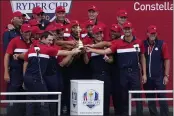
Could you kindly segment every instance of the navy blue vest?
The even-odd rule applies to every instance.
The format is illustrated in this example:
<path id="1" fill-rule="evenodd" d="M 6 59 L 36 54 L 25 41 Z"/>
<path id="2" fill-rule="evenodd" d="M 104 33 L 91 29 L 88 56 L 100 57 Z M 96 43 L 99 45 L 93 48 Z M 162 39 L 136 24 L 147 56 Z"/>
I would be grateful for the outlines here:
<path id="1" fill-rule="evenodd" d="M 148 40 L 145 40 L 144 43 L 145 49 L 146 65 L 147 76 L 149 77 L 156 78 L 163 77 L 164 75 L 164 60 L 162 54 L 162 49 L 163 41 L 161 40 L 155 40 L 155 44 L 150 55 L 150 53 L 148 53 L 148 49 L 149 45 Z"/>

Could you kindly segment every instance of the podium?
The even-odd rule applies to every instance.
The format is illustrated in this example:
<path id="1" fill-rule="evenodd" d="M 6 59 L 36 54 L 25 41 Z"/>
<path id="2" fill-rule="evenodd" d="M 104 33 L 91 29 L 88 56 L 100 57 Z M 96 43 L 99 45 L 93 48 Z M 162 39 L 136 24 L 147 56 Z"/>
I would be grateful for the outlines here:
<path id="1" fill-rule="evenodd" d="M 104 85 L 103 87 L 104 82 L 103 81 L 95 80 L 71 80 L 71 85 L 70 102 L 70 115 L 103 115 L 103 101 L 104 95 L 103 91 Z"/>

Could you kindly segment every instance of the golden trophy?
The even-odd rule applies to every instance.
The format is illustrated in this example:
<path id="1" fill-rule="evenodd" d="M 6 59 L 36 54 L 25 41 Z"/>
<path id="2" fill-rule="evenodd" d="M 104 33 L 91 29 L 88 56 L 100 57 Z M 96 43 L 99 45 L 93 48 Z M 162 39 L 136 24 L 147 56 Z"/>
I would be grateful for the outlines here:
<path id="1" fill-rule="evenodd" d="M 83 49 L 84 47 L 83 43 L 80 38 L 80 33 L 82 30 L 78 24 L 77 30 L 78 32 L 79 41 L 78 39 L 78 47 L 79 49 Z"/>

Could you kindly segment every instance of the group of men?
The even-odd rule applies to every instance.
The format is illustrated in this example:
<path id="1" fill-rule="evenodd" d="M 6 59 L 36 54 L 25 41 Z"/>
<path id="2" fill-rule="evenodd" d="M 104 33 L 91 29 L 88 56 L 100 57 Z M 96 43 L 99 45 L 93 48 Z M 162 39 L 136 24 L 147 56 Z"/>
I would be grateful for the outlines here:
<path id="1" fill-rule="evenodd" d="M 128 90 L 141 90 L 141 81 L 144 85 L 144 90 L 165 90 L 165 87 L 169 80 L 169 66 L 170 64 L 167 44 L 163 40 L 159 40 L 157 36 L 157 27 L 153 25 L 150 25 L 147 30 L 147 39 L 143 41 L 137 38 L 131 22 L 127 21 L 128 15 L 125 10 L 118 10 L 117 19 L 118 22 L 113 24 L 110 29 L 103 23 L 99 21 L 97 17 L 99 13 L 96 6 L 93 5 L 89 7 L 88 12 L 89 20 L 82 24 L 81 24 L 76 20 L 70 21 L 66 16 L 65 8 L 61 6 L 58 6 L 55 11 L 56 20 L 50 22 L 44 19 L 44 12 L 42 8 L 38 6 L 33 8 L 32 13 L 32 19 L 27 21 L 22 13 L 18 11 L 14 12 L 11 23 L 7 25 L 7 28 L 3 35 L 4 57 L 4 79 L 8 84 L 7 91 L 12 92 L 21 92 L 25 91 L 32 92 L 62 91 L 62 114 L 70 115 L 70 80 L 75 79 L 96 79 L 104 81 L 104 115 L 109 115 L 110 99 L 110 95 L 112 94 L 113 103 L 115 111 L 115 115 L 122 116 L 128 116 Z M 30 116 L 38 115 L 47 116 L 57 116 L 57 104 L 53 103 L 28 103 L 26 104 L 9 104 L 7 110 L 7 115 Z M 39 95 L 35 96 L 8 96 L 8 99 L 55 99 L 57 96 L 44 96 Z M 168 106 L 166 101 L 160 101 L 160 112 L 161 116 L 168 116 Z M 148 103 L 149 110 L 152 116 L 157 116 L 156 102 L 150 101 Z M 143 105 L 140 101 L 136 103 L 136 111 L 137 116 L 143 116 Z M 155 98 L 156 94 L 145 94 L 149 98 Z M 158 98 L 164 98 L 165 94 L 157 94 Z M 79 48 L 79 41 L 82 41 L 83 47 Z M 141 94 L 135 94 L 134 97 L 140 98 Z"/>

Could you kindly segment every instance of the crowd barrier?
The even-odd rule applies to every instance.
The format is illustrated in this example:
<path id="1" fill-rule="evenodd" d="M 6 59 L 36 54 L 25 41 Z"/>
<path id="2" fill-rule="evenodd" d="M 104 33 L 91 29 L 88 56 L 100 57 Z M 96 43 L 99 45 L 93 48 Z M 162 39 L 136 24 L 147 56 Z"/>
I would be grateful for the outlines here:
<path id="1" fill-rule="evenodd" d="M 129 116 L 131 116 L 132 110 L 132 101 L 168 101 L 172 100 L 170 101 L 174 100 L 174 98 L 133 98 L 132 95 L 133 94 L 141 93 L 139 94 L 146 93 L 173 93 L 173 90 L 152 90 L 154 91 L 150 90 L 145 91 L 139 90 L 141 91 L 129 91 Z"/>
<path id="2" fill-rule="evenodd" d="M 29 103 L 33 102 L 31 103 L 46 102 L 55 102 L 53 103 L 57 102 L 58 104 L 58 112 L 57 112 L 59 116 L 61 112 L 61 94 L 63 93 L 59 92 L 2 92 L 0 93 L 1 97 L 3 95 L 58 95 L 58 99 L 52 100 L 1 100 L 0 103 Z"/>
<path id="3" fill-rule="evenodd" d="M 58 104 L 58 115 L 60 115 L 61 109 L 61 94 L 63 93 L 59 92 L 2 92 L 0 93 L 1 97 L 3 95 L 58 95 L 58 99 L 54 100 L 1 100 L 0 103 L 25 103 L 34 102 L 32 103 L 36 102 L 34 103 L 39 102 L 57 102 Z M 174 100 L 174 98 L 134 98 L 133 99 L 132 94 L 143 93 L 173 93 L 174 91 L 172 90 L 154 90 L 152 91 L 129 91 L 129 116 L 131 116 L 132 108 L 132 102 L 135 101 L 166 101 L 164 100 L 170 101 Z"/>

